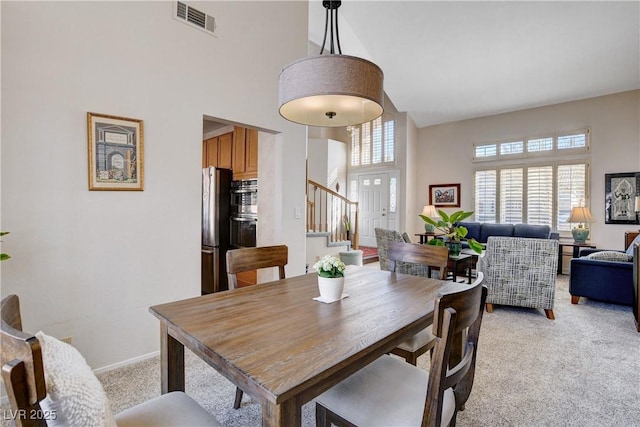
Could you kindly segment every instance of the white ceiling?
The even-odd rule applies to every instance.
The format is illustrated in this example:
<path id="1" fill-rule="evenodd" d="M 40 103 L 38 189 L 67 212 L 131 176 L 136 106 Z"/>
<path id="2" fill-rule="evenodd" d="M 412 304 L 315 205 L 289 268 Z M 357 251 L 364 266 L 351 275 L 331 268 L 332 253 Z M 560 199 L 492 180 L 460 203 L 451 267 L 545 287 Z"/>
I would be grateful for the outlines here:
<path id="1" fill-rule="evenodd" d="M 408 112 L 419 127 L 582 99 L 640 88 L 640 1 L 569 1 L 565 2 L 481 1 L 380 1 L 346 0 L 339 9 L 339 28 L 342 53 L 367 58 L 383 69 L 385 91 L 399 112 Z M 310 41 L 321 45 L 326 12 L 319 1 L 311 0 L 309 6 L 309 23 Z"/>

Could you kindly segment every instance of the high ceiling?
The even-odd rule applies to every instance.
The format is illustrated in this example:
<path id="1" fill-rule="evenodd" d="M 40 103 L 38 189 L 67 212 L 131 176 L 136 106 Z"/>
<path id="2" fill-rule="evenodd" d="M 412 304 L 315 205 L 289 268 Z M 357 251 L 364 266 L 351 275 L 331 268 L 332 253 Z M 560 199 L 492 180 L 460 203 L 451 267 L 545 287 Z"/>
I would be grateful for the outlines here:
<path id="1" fill-rule="evenodd" d="M 339 10 L 339 28 L 342 53 L 367 58 L 383 69 L 385 91 L 398 111 L 408 112 L 419 127 L 582 99 L 640 88 L 640 1 L 569 1 L 565 2 L 481 1 L 371 1 L 345 0 Z M 310 41 L 321 45 L 326 11 L 319 1 L 311 0 L 309 6 Z"/>

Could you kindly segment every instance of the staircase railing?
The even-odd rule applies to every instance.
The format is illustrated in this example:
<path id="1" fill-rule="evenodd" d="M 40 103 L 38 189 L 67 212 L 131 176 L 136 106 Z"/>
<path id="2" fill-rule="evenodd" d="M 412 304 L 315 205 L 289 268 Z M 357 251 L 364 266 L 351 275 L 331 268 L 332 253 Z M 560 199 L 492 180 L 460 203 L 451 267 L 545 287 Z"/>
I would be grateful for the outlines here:
<path id="1" fill-rule="evenodd" d="M 351 241 L 351 245 L 354 249 L 358 249 L 359 245 L 358 238 L 358 202 L 352 201 L 338 193 L 312 180 L 307 180 L 307 207 L 306 220 L 308 232 L 328 232 L 330 242 Z"/>

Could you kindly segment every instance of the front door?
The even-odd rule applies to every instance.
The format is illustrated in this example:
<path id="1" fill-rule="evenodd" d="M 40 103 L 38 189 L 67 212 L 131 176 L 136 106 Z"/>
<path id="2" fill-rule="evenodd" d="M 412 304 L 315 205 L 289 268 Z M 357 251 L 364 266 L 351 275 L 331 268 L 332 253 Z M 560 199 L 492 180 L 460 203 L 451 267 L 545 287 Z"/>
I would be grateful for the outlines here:
<path id="1" fill-rule="evenodd" d="M 358 195 L 360 215 L 359 234 L 360 234 L 359 243 L 362 246 L 377 247 L 374 228 L 382 228 L 386 229 L 388 226 L 388 204 L 389 176 L 385 173 L 372 174 L 360 175 L 358 181 Z"/>

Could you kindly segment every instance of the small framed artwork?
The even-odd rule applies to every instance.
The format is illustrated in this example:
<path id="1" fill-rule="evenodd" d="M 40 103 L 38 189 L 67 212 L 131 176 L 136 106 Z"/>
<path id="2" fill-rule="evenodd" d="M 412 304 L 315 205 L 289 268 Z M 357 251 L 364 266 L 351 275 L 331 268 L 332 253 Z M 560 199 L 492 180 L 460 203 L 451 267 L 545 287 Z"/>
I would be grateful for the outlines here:
<path id="1" fill-rule="evenodd" d="M 434 185 L 429 185 L 429 204 L 438 207 L 460 207 L 460 184 L 438 184 Z"/>
<path id="2" fill-rule="evenodd" d="M 627 173 L 621 173 L 605 174 L 605 224 L 639 224 L 638 217 L 635 211 L 635 196 L 640 194 L 640 172 L 631 172 Z"/>
<path id="3" fill-rule="evenodd" d="M 88 112 L 87 116 L 88 136 L 89 190 L 122 190 L 143 191 L 143 121 L 139 119 L 134 119 Z"/>

